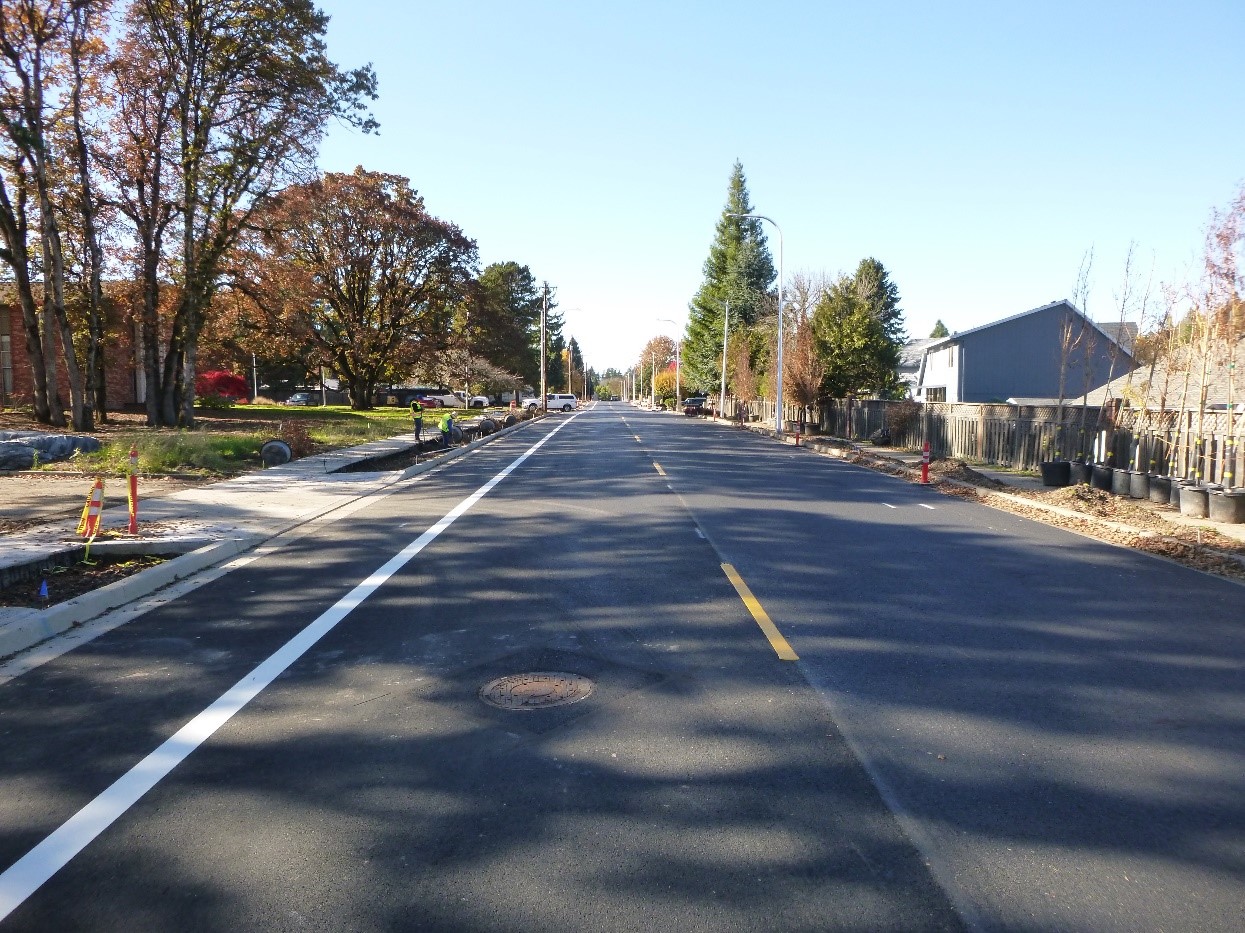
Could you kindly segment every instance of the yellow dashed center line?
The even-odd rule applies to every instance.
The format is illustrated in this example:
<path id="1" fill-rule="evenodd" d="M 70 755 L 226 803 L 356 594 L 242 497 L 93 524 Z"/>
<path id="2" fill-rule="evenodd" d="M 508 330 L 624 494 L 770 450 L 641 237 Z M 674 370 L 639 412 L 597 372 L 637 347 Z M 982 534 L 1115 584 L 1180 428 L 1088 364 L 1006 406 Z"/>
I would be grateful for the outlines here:
<path id="1" fill-rule="evenodd" d="M 722 563 L 721 567 L 780 659 L 790 661 L 798 660 L 798 656 L 780 632 L 733 566 L 728 563 Z"/>
<path id="2" fill-rule="evenodd" d="M 653 464 L 656 470 L 662 477 L 667 475 L 659 463 L 653 461 Z"/>

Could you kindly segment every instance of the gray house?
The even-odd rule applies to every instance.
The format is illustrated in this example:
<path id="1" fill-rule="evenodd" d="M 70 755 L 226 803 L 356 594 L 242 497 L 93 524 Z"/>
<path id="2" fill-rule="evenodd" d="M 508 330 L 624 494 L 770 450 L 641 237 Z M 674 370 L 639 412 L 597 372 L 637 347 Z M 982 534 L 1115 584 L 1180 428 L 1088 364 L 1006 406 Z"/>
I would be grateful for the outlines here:
<path id="1" fill-rule="evenodd" d="M 1064 374 L 1065 398 L 1078 397 L 1086 385 L 1095 389 L 1113 377 L 1134 369 L 1137 364 L 1127 349 L 1112 337 L 1120 328 L 1104 329 L 1087 318 L 1067 300 L 1060 300 L 1005 319 L 930 342 L 924 349 L 914 397 L 927 402 L 988 402 L 1015 399 L 1054 401 L 1059 395 L 1061 369 Z"/>

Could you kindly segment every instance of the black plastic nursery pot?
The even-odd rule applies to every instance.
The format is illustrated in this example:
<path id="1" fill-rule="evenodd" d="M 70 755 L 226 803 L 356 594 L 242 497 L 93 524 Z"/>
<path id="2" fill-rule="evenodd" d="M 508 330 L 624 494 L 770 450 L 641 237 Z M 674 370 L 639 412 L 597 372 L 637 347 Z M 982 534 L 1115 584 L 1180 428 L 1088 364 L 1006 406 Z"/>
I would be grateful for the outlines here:
<path id="1" fill-rule="evenodd" d="M 1208 509 L 1210 519 L 1227 524 L 1245 524 L 1245 489 L 1211 492 L 1208 498 Z"/>
<path id="2" fill-rule="evenodd" d="M 1158 504 L 1166 504 L 1170 502 L 1172 481 L 1170 477 L 1158 475 L 1151 475 L 1148 477 L 1149 483 L 1149 498 L 1151 502 Z"/>
<path id="3" fill-rule="evenodd" d="M 1113 469 L 1111 492 L 1117 496 L 1126 497 L 1130 496 L 1131 482 L 1130 470 L 1119 468 Z"/>
<path id="4" fill-rule="evenodd" d="M 1209 513 L 1208 505 L 1209 491 L 1204 487 L 1190 485 L 1181 487 L 1180 494 L 1180 515 L 1196 518 L 1207 518 Z"/>
<path id="5" fill-rule="evenodd" d="M 1145 500 L 1150 498 L 1150 476 L 1143 471 L 1131 471 L 1129 493 L 1130 497 Z"/>
<path id="6" fill-rule="evenodd" d="M 1061 487 L 1069 485 L 1071 472 L 1069 461 L 1048 461 L 1040 463 L 1040 467 L 1043 485 L 1050 487 Z"/>
<path id="7" fill-rule="evenodd" d="M 1090 483 L 1092 488 L 1104 491 L 1111 492 L 1113 485 L 1113 468 L 1101 465 L 1093 465 Z"/>
<path id="8" fill-rule="evenodd" d="M 1184 482 L 1172 479 L 1170 483 L 1169 496 L 1169 504 L 1173 507 L 1179 509 L 1180 493 Z"/>
<path id="9" fill-rule="evenodd" d="M 1079 461 L 1069 461 L 1069 468 L 1070 473 L 1069 482 L 1071 485 L 1090 484 L 1092 469 L 1090 465 Z"/>

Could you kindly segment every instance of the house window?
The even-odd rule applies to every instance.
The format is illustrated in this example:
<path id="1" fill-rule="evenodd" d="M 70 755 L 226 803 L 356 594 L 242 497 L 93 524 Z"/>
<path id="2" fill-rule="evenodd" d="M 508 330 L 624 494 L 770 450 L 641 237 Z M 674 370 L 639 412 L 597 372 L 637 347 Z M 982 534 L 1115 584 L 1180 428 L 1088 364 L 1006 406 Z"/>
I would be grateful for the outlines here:
<path id="1" fill-rule="evenodd" d="M 947 364 L 949 368 L 955 366 L 955 345 L 950 345 L 947 349 Z"/>
<path id="2" fill-rule="evenodd" d="M 946 387 L 940 387 L 938 388 L 925 388 L 925 401 L 929 403 L 945 403 L 946 399 Z"/>
<path id="3" fill-rule="evenodd" d="M 13 393 L 13 378 L 11 348 L 11 337 L 3 334 L 0 338 L 0 383 L 3 387 L 3 391 L 6 396 Z"/>

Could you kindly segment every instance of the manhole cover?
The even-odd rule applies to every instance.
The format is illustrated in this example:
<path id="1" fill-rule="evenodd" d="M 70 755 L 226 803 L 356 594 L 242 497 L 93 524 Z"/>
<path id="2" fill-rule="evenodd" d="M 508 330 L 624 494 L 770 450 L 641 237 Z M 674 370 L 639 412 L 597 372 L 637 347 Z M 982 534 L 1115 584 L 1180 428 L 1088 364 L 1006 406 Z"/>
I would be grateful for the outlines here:
<path id="1" fill-rule="evenodd" d="M 586 677 L 577 674 L 561 672 L 532 672 L 501 677 L 485 685 L 480 691 L 479 698 L 492 705 L 507 710 L 534 710 L 573 703 L 586 698 L 593 692 L 593 682 Z"/>

